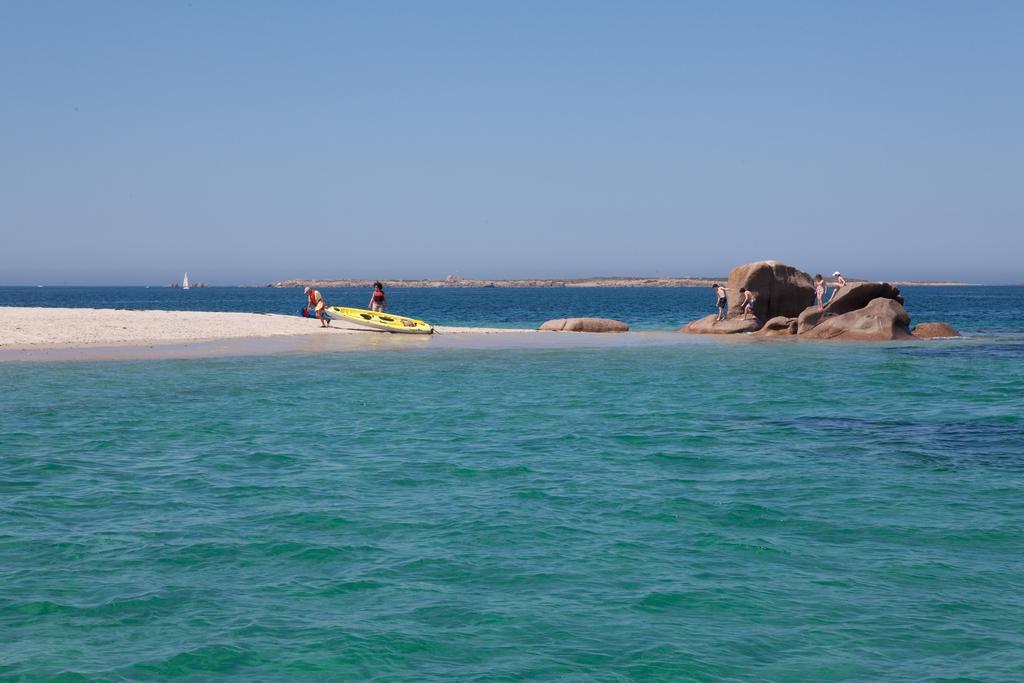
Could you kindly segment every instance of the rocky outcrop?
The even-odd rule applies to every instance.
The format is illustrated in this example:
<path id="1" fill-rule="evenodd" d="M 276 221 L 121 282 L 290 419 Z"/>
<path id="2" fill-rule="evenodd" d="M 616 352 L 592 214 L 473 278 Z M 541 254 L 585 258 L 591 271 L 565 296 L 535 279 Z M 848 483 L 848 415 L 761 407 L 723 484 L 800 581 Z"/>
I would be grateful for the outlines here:
<path id="1" fill-rule="evenodd" d="M 915 337 L 928 339 L 929 338 L 942 338 L 961 337 L 960 333 L 954 328 L 946 323 L 938 322 L 927 322 L 917 324 L 913 329 L 912 333 Z"/>
<path id="2" fill-rule="evenodd" d="M 801 338 L 818 339 L 836 339 L 862 341 L 884 341 L 910 339 L 914 338 L 909 331 L 910 317 L 902 305 L 892 298 L 876 298 L 860 309 L 826 318 L 813 328 L 800 334 Z"/>
<path id="3" fill-rule="evenodd" d="M 738 306 L 742 298 L 739 292 L 741 288 L 752 291 L 756 299 L 754 314 L 762 321 L 779 316 L 796 317 L 814 300 L 814 284 L 810 275 L 791 266 L 777 261 L 760 261 L 735 267 L 730 272 L 727 285 L 730 317 L 743 315 Z"/>
<path id="4" fill-rule="evenodd" d="M 863 308 L 873 300 L 879 298 L 892 299 L 903 305 L 904 301 L 899 289 L 886 282 L 863 282 L 854 284 L 849 284 L 842 288 L 839 292 L 824 308 L 825 312 L 836 315 L 840 315 Z"/>
<path id="5" fill-rule="evenodd" d="M 735 267 L 730 272 L 727 283 L 727 293 L 729 309 L 728 320 L 718 321 L 714 314 L 679 328 L 683 332 L 706 334 L 732 334 L 756 331 L 761 328 L 763 322 L 776 317 L 796 318 L 814 298 L 814 284 L 809 274 L 777 261 L 760 261 Z M 740 289 L 749 290 L 754 296 L 753 318 L 742 320 L 741 299 Z"/>
<path id="6" fill-rule="evenodd" d="M 798 326 L 798 334 L 806 333 L 815 327 L 828 317 L 834 317 L 834 315 L 816 306 L 813 306 L 804 310 L 797 318 Z"/>
<path id="7" fill-rule="evenodd" d="M 614 319 L 596 318 L 566 318 L 546 321 L 538 328 L 543 331 L 588 332 L 604 333 L 602 332 L 627 332 L 630 327 L 625 323 Z"/>
<path id="8" fill-rule="evenodd" d="M 780 336 L 797 335 L 798 326 L 796 318 L 782 316 L 778 316 L 767 321 L 763 327 L 756 333 L 761 336 Z"/>
<path id="9" fill-rule="evenodd" d="M 804 310 L 798 317 L 798 334 L 806 335 L 823 323 L 829 320 L 864 308 L 872 301 L 876 299 L 887 299 L 892 300 L 902 305 L 903 299 L 899 289 L 888 283 L 880 282 L 863 282 L 848 285 L 842 289 L 837 296 L 821 309 L 816 306 L 812 306 Z"/>
<path id="10" fill-rule="evenodd" d="M 696 334 L 737 334 L 757 331 L 761 326 L 760 322 L 753 318 L 745 320 L 740 317 L 731 317 L 724 320 L 717 320 L 717 314 L 712 314 L 682 327 L 677 331 Z"/>
<path id="11" fill-rule="evenodd" d="M 704 334 L 730 334 L 757 332 L 759 336 L 796 336 L 809 339 L 888 340 L 915 338 L 910 332 L 910 318 L 903 306 L 904 301 L 899 289 L 886 282 L 860 282 L 848 284 L 822 309 L 814 305 L 814 284 L 810 275 L 791 266 L 775 261 L 758 261 L 733 268 L 728 279 L 729 318 L 720 322 L 714 313 L 680 328 L 680 332 Z M 756 319 L 742 320 L 740 288 L 752 291 L 756 300 L 754 311 Z M 918 327 L 922 336 L 948 336 L 952 328 L 942 329 L 924 323 Z"/>

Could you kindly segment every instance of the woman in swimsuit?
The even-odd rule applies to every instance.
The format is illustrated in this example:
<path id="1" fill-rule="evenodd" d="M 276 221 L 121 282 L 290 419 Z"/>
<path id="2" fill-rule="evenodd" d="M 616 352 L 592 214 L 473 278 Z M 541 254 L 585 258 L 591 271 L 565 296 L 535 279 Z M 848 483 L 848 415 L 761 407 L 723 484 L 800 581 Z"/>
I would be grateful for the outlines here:
<path id="1" fill-rule="evenodd" d="M 816 303 L 820 311 L 824 306 L 824 298 L 827 288 L 822 275 L 818 273 L 815 277 L 815 289 Z"/>
<path id="2" fill-rule="evenodd" d="M 371 297 L 369 307 L 371 311 L 378 312 L 382 312 L 385 310 L 386 302 L 386 296 L 383 290 L 383 284 L 379 281 L 374 282 L 374 291 Z"/>

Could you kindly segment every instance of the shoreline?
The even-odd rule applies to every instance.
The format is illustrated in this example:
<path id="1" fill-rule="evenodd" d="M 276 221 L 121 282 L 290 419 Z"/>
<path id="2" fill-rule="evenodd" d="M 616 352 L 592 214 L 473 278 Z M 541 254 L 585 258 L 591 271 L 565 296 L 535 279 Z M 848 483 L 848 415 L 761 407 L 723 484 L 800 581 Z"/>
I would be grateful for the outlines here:
<path id="1" fill-rule="evenodd" d="M 557 350 L 762 343 L 796 343 L 796 339 L 747 335 L 686 335 L 672 329 L 631 331 L 622 333 L 542 332 L 538 329 L 436 326 L 436 335 L 391 334 L 354 326 L 333 325 L 323 329 L 317 320 L 277 314 L 80 308 L 0 307 L 0 363 L 11 362 L 191 359 L 226 357 L 323 354 L 328 353 L 433 350 L 499 350 L 534 349 Z"/>
<path id="2" fill-rule="evenodd" d="M 82 308 L 0 307 L 0 362 L 108 360 L 144 360 L 332 353 L 336 352 L 397 351 L 435 349 L 566 349 L 708 344 L 721 341 L 680 334 L 672 330 L 640 331 L 613 334 L 542 332 L 536 329 L 479 327 L 436 326 L 434 335 L 391 334 L 336 322 L 325 329 L 314 319 L 275 314 Z"/>
<path id="3" fill-rule="evenodd" d="M 610 334 L 541 332 L 537 329 L 437 326 L 433 335 L 390 334 L 363 328 L 335 324 L 323 329 L 317 320 L 295 316 L 225 312 L 147 311 L 117 309 L 0 307 L 0 362 L 187 359 L 246 356 L 299 355 L 344 352 L 405 351 L 435 349 L 568 349 L 707 344 L 713 341 L 668 330 Z"/>
<path id="4" fill-rule="evenodd" d="M 254 338 L 231 338 L 180 343 L 93 345 L 56 345 L 14 348 L 0 347 L 0 365 L 7 363 L 176 360 L 247 357 L 303 356 L 348 353 L 410 353 L 434 351 L 506 351 L 529 350 L 562 351 L 586 349 L 641 348 L 673 346 L 705 346 L 723 343 L 751 342 L 756 340 L 714 338 L 663 331 L 612 334 L 590 333 L 541 333 L 535 330 L 503 330 L 492 332 L 444 332 L 433 335 L 398 335 L 373 332 L 339 335 L 300 335 Z"/>

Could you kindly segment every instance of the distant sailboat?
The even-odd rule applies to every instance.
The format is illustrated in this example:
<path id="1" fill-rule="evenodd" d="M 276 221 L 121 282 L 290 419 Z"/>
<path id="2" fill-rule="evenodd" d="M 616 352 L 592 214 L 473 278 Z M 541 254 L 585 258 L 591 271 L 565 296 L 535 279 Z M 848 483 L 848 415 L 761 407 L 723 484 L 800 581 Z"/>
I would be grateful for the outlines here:
<path id="1" fill-rule="evenodd" d="M 186 290 L 190 289 L 190 286 L 187 272 L 185 272 L 182 284 L 182 289 Z"/>

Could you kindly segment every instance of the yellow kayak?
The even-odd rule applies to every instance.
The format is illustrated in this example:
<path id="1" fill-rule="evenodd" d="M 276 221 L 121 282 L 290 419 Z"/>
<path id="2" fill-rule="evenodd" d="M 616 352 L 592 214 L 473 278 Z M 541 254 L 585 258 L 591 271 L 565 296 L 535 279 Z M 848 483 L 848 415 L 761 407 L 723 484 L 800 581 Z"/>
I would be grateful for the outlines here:
<path id="1" fill-rule="evenodd" d="M 412 318 L 385 313 L 380 313 L 361 309 L 333 306 L 327 308 L 327 313 L 332 320 L 347 321 L 381 331 L 410 334 L 430 334 L 434 332 L 434 328 L 426 322 Z"/>

